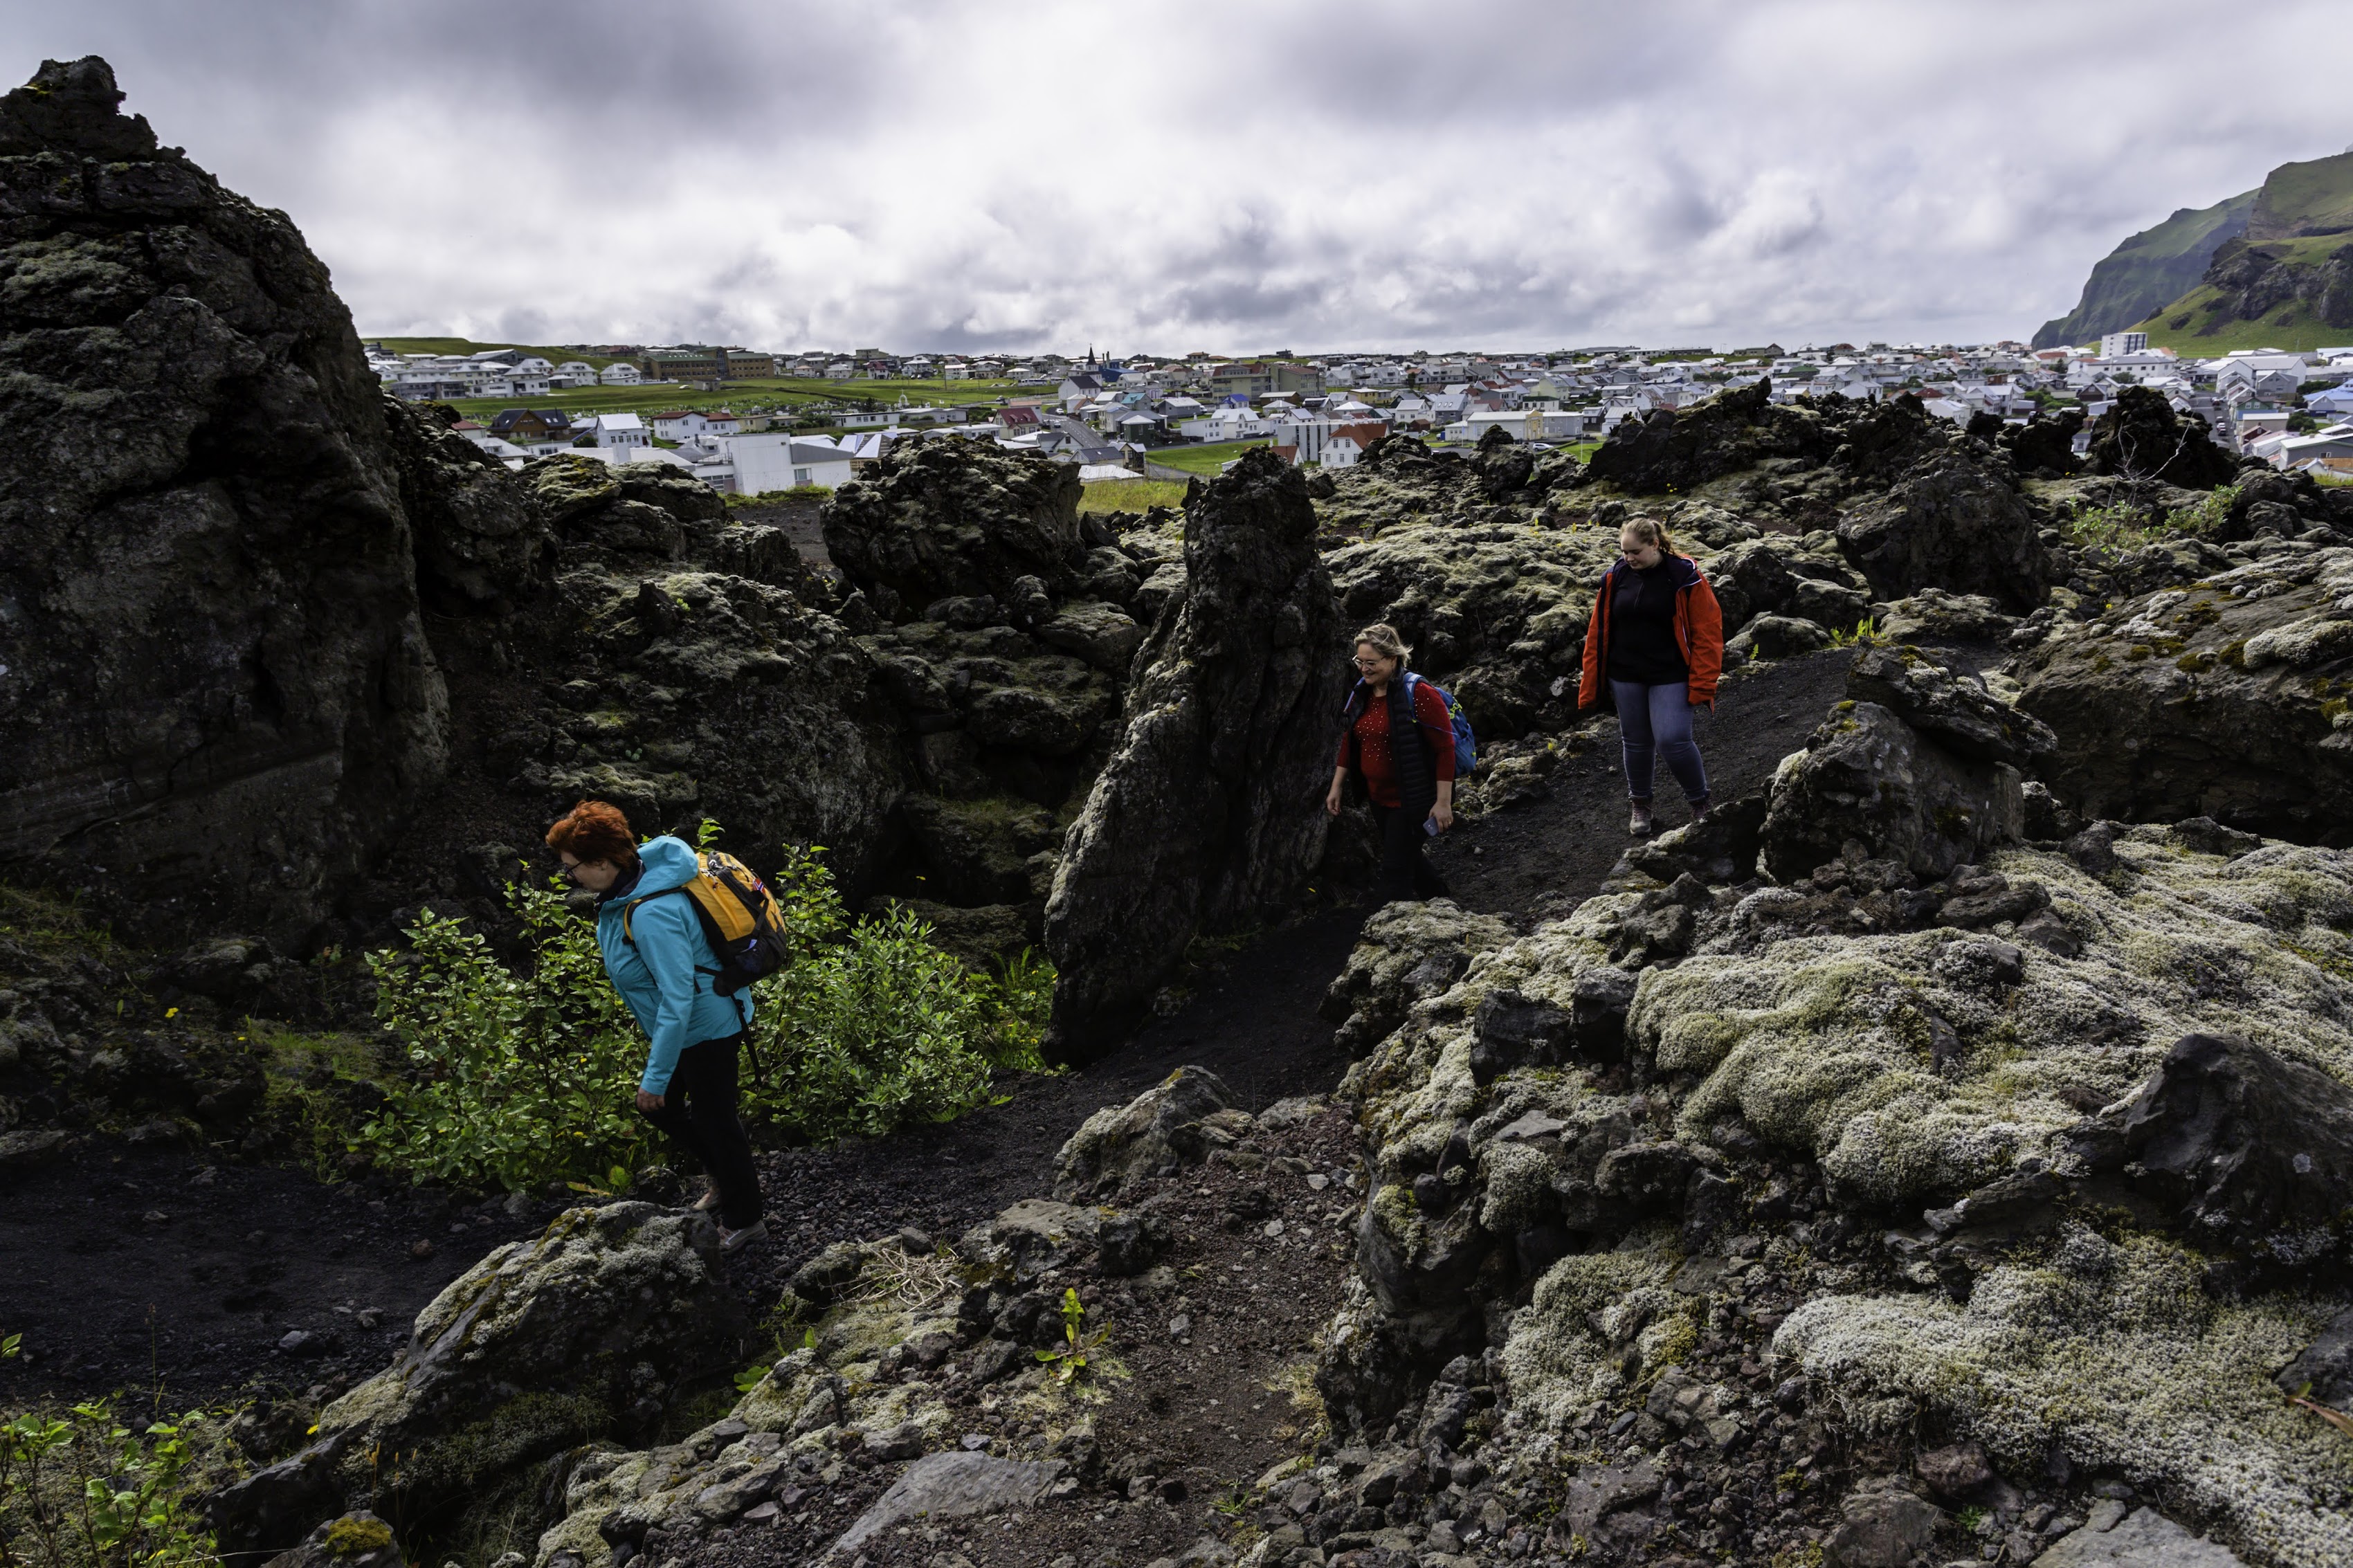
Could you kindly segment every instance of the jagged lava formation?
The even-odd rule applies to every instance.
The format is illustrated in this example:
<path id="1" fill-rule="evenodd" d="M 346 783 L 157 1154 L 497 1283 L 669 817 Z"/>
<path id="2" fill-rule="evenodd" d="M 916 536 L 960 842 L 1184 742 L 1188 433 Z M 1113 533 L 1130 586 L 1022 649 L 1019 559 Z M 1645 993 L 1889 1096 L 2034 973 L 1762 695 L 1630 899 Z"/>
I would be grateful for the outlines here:
<path id="1" fill-rule="evenodd" d="M 1351 627 L 1388 619 L 1471 707 L 1485 752 L 1462 796 L 1470 833 L 1609 736 L 1576 709 L 1588 597 L 1627 516 L 1663 517 L 1718 585 L 1736 704 L 1748 664 L 1845 660 L 1845 699 L 1799 720 L 1773 777 L 1538 909 L 1400 903 L 1373 913 L 1326 1005 L 1356 1063 L 1329 1096 L 1253 1108 L 1193 1070 L 1074 1131 L 1053 1186 L 959 1238 L 878 1237 L 822 1251 L 791 1282 L 800 1342 L 715 1423 L 656 1443 L 682 1391 L 751 1359 L 707 1222 L 643 1203 L 583 1206 L 484 1258 L 421 1314 L 402 1353 L 210 1501 L 228 1546 L 395 1561 L 365 1503 L 415 1532 L 505 1498 L 532 1565 L 1104 1562 L 1146 1538 L 1197 1564 L 2031 1562 L 2330 1564 L 2353 1557 L 2353 1445 L 2302 1405 L 2353 1398 L 2346 1224 L 2353 1154 L 2353 864 L 2346 858 L 2353 514 L 2347 492 L 2232 467 L 2150 399 L 2120 398 L 2077 461 L 2072 419 L 1959 428 L 1908 400 L 1772 404 L 1758 385 L 1623 424 L 1588 465 L 1492 440 L 1467 458 L 1388 438 L 1342 476 L 1248 460 L 1169 513 L 1082 519 L 1067 468 L 948 439 L 908 442 L 832 498 L 818 565 L 693 481 L 554 457 L 512 474 L 366 384 L 347 317 L 287 220 L 243 203 L 125 117 L 103 61 L 77 61 L 0 101 L 0 411 L 47 432 L 0 472 L 0 703 L 21 742 L 0 764 L 11 877 L 71 889 L 162 954 L 142 979 L 190 999 L 175 1021 L 121 1038 L 100 978 L 11 944 L 0 994 L 1 1160 L 160 1120 L 232 1147 L 252 1130 L 252 1072 L 228 1022 L 256 1008 L 337 1006 L 300 960 L 395 937 L 421 902 L 497 919 L 496 894 L 552 809 L 600 794 L 650 833 L 717 816 L 754 858 L 818 839 L 860 903 L 911 902 L 971 957 L 1049 943 L 1071 1055 L 1113 1050 L 1125 1020 L 1180 1006 L 1197 938 L 1237 939 L 1361 883 L 1365 824 L 1319 813 Z M 2235 479 L 2207 527 L 2124 552 L 2070 542 L 2077 503 L 2188 508 Z M 1235 1449 L 1165 1415 L 1207 1384 L 1288 1410 L 1282 1452 Z M 1096 1359 L 1066 1378 L 1065 1289 Z"/>

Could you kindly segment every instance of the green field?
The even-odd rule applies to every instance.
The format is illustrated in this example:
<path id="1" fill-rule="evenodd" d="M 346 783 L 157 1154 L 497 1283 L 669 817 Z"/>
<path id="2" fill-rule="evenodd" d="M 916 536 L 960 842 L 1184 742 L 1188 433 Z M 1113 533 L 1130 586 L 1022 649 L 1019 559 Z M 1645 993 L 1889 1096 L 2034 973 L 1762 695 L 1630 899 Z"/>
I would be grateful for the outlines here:
<path id="1" fill-rule="evenodd" d="M 472 418 L 522 405 L 557 408 L 578 414 L 611 412 L 653 413 L 677 408 L 706 410 L 725 405 L 737 413 L 820 412 L 829 407 L 892 407 L 903 395 L 912 406 L 946 403 L 1000 405 L 1016 394 L 1016 384 L 1007 381 L 845 381 L 763 378 L 731 382 L 723 392 L 700 392 L 676 385 L 565 389 L 527 398 L 483 398 L 454 400 L 452 405 Z"/>
<path id="2" fill-rule="evenodd" d="M 1245 451 L 1270 444 L 1264 439 L 1181 446 L 1153 449 L 1145 454 L 1151 462 L 1213 479 L 1221 471 L 1223 464 L 1240 457 Z"/>
<path id="3" fill-rule="evenodd" d="M 1121 511 L 1142 512 L 1154 506 L 1181 507 L 1189 483 L 1184 481 L 1143 479 L 1139 480 L 1106 480 L 1085 484 L 1078 510 L 1082 513 Z"/>

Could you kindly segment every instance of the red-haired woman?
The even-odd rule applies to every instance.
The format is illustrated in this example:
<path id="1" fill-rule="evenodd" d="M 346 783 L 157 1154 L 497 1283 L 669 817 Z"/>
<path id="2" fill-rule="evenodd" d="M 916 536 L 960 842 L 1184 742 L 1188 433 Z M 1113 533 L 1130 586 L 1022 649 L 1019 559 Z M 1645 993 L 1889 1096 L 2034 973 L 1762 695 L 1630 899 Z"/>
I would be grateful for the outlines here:
<path id="1" fill-rule="evenodd" d="M 718 996 L 711 984 L 720 967 L 688 896 L 667 897 L 700 872 L 695 852 L 681 839 L 666 835 L 638 845 L 622 812 L 606 802 L 581 801 L 545 835 L 569 878 L 597 896 L 597 937 L 607 973 L 649 1039 L 649 1055 L 635 1100 L 640 1114 L 698 1158 L 710 1177 L 710 1189 L 694 1207 L 718 1211 L 723 1251 L 732 1253 L 766 1236 L 760 1188 L 748 1139 L 736 1110 L 738 1058 L 751 1016 L 750 995 Z"/>

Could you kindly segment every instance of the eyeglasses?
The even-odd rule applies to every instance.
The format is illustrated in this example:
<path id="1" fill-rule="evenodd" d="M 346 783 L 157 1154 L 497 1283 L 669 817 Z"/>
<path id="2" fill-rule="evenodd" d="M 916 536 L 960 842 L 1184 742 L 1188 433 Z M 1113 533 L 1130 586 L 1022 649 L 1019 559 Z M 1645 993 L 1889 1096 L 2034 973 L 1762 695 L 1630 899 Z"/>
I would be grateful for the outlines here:
<path id="1" fill-rule="evenodd" d="M 1375 669 L 1392 661 L 1387 656 L 1369 659 L 1358 658 L 1351 660 L 1354 666 L 1361 669 Z"/>

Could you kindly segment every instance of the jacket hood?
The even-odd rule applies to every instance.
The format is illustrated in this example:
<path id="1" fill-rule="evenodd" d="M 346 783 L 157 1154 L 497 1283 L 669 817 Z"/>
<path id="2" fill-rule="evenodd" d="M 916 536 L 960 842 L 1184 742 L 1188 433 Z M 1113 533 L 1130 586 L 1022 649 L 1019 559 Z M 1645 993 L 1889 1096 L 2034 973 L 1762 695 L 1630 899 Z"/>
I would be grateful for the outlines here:
<path id="1" fill-rule="evenodd" d="M 647 842 L 638 848 L 643 872 L 631 895 L 638 898 L 680 887 L 699 874 L 700 868 L 695 850 L 675 836 L 660 836 Z"/>

